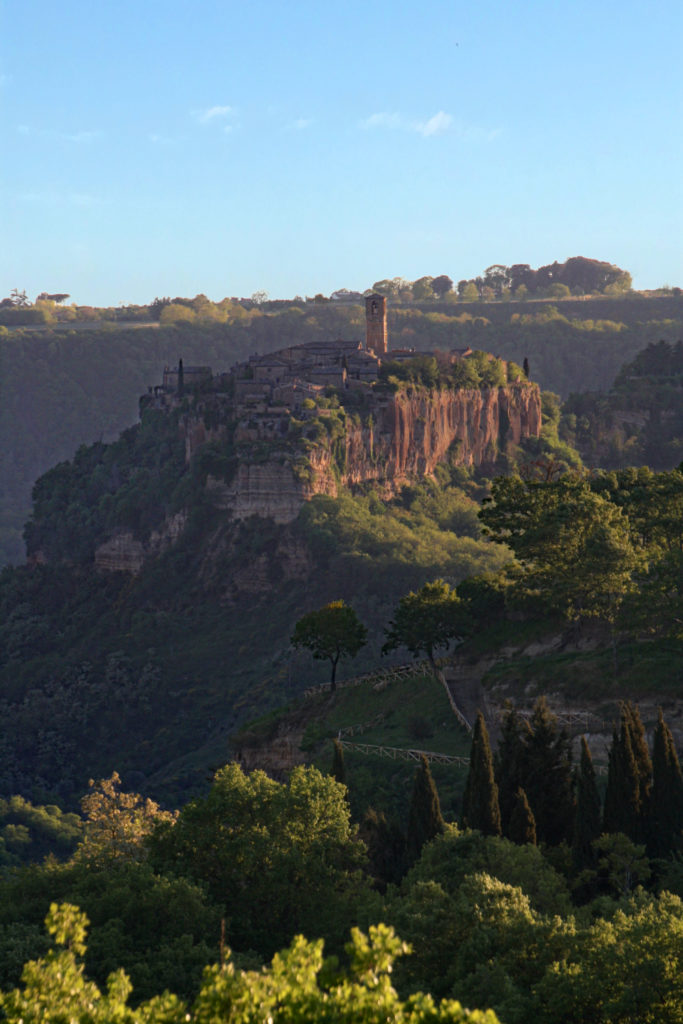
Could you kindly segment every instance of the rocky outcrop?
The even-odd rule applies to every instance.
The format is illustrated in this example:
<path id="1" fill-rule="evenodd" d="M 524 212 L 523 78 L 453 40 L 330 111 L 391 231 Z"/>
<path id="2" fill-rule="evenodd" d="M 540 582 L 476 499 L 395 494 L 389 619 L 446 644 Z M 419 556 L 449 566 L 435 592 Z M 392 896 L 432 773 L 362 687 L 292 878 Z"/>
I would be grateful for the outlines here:
<path id="1" fill-rule="evenodd" d="M 541 424 L 540 393 L 535 385 L 521 384 L 487 390 L 429 391 L 423 389 L 397 393 L 391 400 L 377 408 L 377 422 L 370 430 L 350 432 L 347 441 L 347 468 L 344 482 L 350 484 L 370 479 L 403 481 L 407 478 L 432 474 L 439 463 L 450 457 L 455 464 L 481 466 L 494 461 L 502 442 L 518 443 L 524 437 L 539 435 Z"/>
<path id="2" fill-rule="evenodd" d="M 229 511 L 235 519 L 244 519 L 254 515 L 272 518 L 276 523 L 285 524 L 296 518 L 303 503 L 319 492 L 337 495 L 337 483 L 331 471 L 331 458 L 328 452 L 314 453 L 312 471 L 305 480 L 298 476 L 291 460 L 273 459 L 257 463 L 241 461 L 234 478 L 229 484 L 211 477 L 207 478 L 207 487 L 211 495 L 214 506 Z"/>
<path id="3" fill-rule="evenodd" d="M 242 451 L 233 477 L 228 481 L 209 475 L 205 484 L 213 505 L 232 520 L 243 520 L 252 516 L 269 517 L 283 525 L 295 519 L 304 503 L 318 494 L 337 495 L 341 486 L 350 488 L 374 482 L 389 498 L 408 481 L 433 474 L 437 466 L 444 461 L 466 466 L 486 466 L 493 463 L 502 446 L 541 433 L 541 404 L 538 386 L 525 381 L 494 389 L 434 390 L 416 387 L 374 397 L 362 417 L 347 415 L 345 432 L 332 446 L 326 439 L 300 448 L 298 441 L 286 442 L 288 410 L 281 416 L 271 409 L 263 419 L 257 416 L 236 425 L 235 438 Z M 144 543 L 123 530 L 110 538 L 96 550 L 95 564 L 100 570 L 138 572 L 146 559 L 160 553 L 176 540 L 185 525 L 183 514 L 170 519 Z M 201 445 L 225 436 L 225 427 L 206 428 L 198 415 L 181 424 L 188 459 Z"/>
<path id="4" fill-rule="evenodd" d="M 138 539 L 129 531 L 119 531 L 98 547 L 95 552 L 95 566 L 97 570 L 105 572 L 123 571 L 136 575 L 141 569 L 147 558 L 157 556 L 174 544 L 184 530 L 187 520 L 187 513 L 179 512 L 165 520 L 161 529 L 152 532 L 148 540 L 144 542 Z"/>
<path id="5" fill-rule="evenodd" d="M 318 493 L 337 495 L 339 486 L 351 487 L 375 481 L 389 497 L 410 479 L 433 474 L 438 464 L 448 459 L 457 465 L 483 466 L 494 461 L 502 444 L 540 435 L 541 422 L 540 393 L 536 385 L 525 383 L 487 390 L 433 391 L 418 388 L 400 392 L 375 403 L 364 424 L 348 419 L 345 437 L 334 453 L 323 443 L 308 453 L 305 466 L 280 454 L 261 462 L 242 461 L 231 484 L 209 481 L 217 505 L 239 519 L 254 515 L 271 517 L 279 524 L 295 519 L 303 503 Z"/>

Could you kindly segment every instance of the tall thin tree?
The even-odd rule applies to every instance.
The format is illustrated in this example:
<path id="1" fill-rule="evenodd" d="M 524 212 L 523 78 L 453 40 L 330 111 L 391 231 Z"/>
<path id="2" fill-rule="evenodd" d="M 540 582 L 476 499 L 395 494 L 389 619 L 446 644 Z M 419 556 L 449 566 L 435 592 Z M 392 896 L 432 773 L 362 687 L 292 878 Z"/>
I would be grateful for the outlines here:
<path id="1" fill-rule="evenodd" d="M 636 843 L 641 830 L 640 823 L 639 776 L 631 739 L 631 732 L 627 721 L 622 712 L 620 728 L 614 727 L 612 744 L 609 753 L 607 786 L 603 814 L 603 832 L 608 833 L 623 833 Z"/>
<path id="2" fill-rule="evenodd" d="M 592 842 L 599 837 L 601 830 L 601 803 L 596 781 L 596 775 L 589 746 L 584 735 L 581 740 L 581 758 L 576 780 L 576 808 L 572 848 L 572 857 L 574 868 L 577 873 L 588 868 L 595 868 L 597 861 L 597 857 Z"/>
<path id="3" fill-rule="evenodd" d="M 512 842 L 522 845 L 530 844 L 535 846 L 537 842 L 536 822 L 524 789 L 519 787 L 516 796 L 515 804 L 511 815 L 509 829 L 509 838 Z"/>
<path id="4" fill-rule="evenodd" d="M 649 804 L 651 795 L 653 766 L 648 747 L 644 727 L 637 706 L 628 701 L 623 704 L 622 711 L 630 733 L 631 743 L 635 761 L 638 784 L 638 818 L 636 827 L 637 831 L 636 842 L 645 842 L 650 814 Z"/>
<path id="5" fill-rule="evenodd" d="M 501 735 L 494 758 L 495 781 L 498 787 L 498 794 L 502 832 L 507 836 L 510 819 L 516 798 L 517 789 L 523 784 L 527 742 L 529 738 L 529 725 L 512 707 L 508 709 L 503 719 Z"/>
<path id="6" fill-rule="evenodd" d="M 486 835 L 501 835 L 501 819 L 498 798 L 498 788 L 494 776 L 493 762 L 488 733 L 483 715 L 479 710 L 475 723 L 470 756 L 470 764 L 463 798 L 462 819 L 464 827 L 477 829 Z"/>
<path id="7" fill-rule="evenodd" d="M 422 755 L 420 764 L 415 774 L 408 822 L 407 839 L 407 849 L 409 862 L 414 863 L 418 858 L 424 844 L 442 832 L 444 825 L 438 793 L 426 758 Z"/>
<path id="8" fill-rule="evenodd" d="M 666 858 L 674 853 L 683 852 L 683 775 L 674 743 L 671 731 L 665 721 L 660 707 L 658 722 L 654 732 L 653 755 L 653 781 L 651 794 L 648 836 L 648 851 L 652 857 Z"/>
<path id="9" fill-rule="evenodd" d="M 559 727 L 556 716 L 550 711 L 546 699 L 542 696 L 536 702 L 530 724 L 530 734 L 527 742 L 521 782 L 535 817 L 538 840 L 553 846 L 565 841 L 571 842 L 574 816 L 574 806 L 571 745 L 567 732 Z"/>

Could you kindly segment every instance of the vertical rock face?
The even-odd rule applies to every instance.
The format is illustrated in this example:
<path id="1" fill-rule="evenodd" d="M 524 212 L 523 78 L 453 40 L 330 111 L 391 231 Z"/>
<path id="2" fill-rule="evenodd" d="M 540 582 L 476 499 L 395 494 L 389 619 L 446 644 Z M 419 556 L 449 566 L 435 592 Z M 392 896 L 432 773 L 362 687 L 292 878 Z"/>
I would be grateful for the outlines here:
<path id="1" fill-rule="evenodd" d="M 186 526 L 187 516 L 185 512 L 180 512 L 167 518 L 160 530 L 153 530 L 146 544 L 136 539 L 130 531 L 118 531 L 95 550 L 95 566 L 97 570 L 105 572 L 124 571 L 136 576 L 147 559 L 160 554 L 176 542 Z"/>
<path id="2" fill-rule="evenodd" d="M 358 417 L 346 419 L 346 434 L 335 441 L 333 450 L 324 440 L 304 453 L 293 444 L 265 457 L 242 457 L 230 483 L 208 476 L 206 486 L 213 505 L 235 521 L 255 516 L 268 517 L 283 525 L 295 519 L 304 503 L 317 494 L 337 495 L 340 488 L 375 482 L 389 498 L 409 480 L 432 474 L 440 462 L 449 461 L 457 465 L 482 466 L 492 463 L 503 444 L 539 435 L 541 424 L 540 392 L 536 385 L 523 382 L 486 390 L 433 390 L 417 387 L 376 398 L 363 425 Z M 111 537 L 96 551 L 96 567 L 106 571 L 138 572 L 144 562 L 174 543 L 185 525 L 184 513 L 170 519 L 143 544 L 125 531 Z M 204 444 L 221 436 L 221 428 L 208 429 L 198 417 L 184 426 L 184 434 L 188 457 Z M 254 428 L 254 438 L 242 429 L 244 444 L 258 440 L 259 432 Z M 277 416 L 268 426 L 279 436 Z"/>
<path id="3" fill-rule="evenodd" d="M 493 461 L 501 445 L 540 435 L 541 419 L 540 393 L 536 385 L 525 383 L 487 390 L 433 391 L 418 388 L 400 392 L 374 405 L 371 423 L 363 426 L 348 422 L 342 460 L 323 445 L 309 453 L 307 473 L 303 479 L 291 462 L 272 459 L 258 463 L 242 462 L 230 486 L 212 482 L 215 503 L 239 519 L 252 515 L 269 516 L 281 524 L 293 520 L 305 501 L 320 493 L 337 495 L 339 485 L 351 487 L 365 482 L 378 482 L 389 496 L 410 479 L 432 474 L 438 464 L 448 459 L 458 465 L 481 466 Z"/>
<path id="4" fill-rule="evenodd" d="M 407 477 L 431 474 L 439 463 L 450 457 L 456 464 L 481 466 L 494 459 L 501 445 L 507 441 L 518 443 L 523 437 L 539 436 L 541 423 L 540 394 L 536 386 L 526 384 L 486 390 L 430 391 L 416 389 L 411 392 L 400 392 L 377 411 L 377 421 L 372 437 L 348 438 L 348 484 L 367 479 L 403 480 Z"/>

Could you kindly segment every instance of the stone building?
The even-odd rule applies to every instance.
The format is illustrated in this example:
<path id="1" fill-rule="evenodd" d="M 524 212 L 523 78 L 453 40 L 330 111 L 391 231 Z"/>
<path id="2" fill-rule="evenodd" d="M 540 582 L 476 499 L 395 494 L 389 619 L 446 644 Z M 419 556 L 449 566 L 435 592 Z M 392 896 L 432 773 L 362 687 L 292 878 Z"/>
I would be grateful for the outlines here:
<path id="1" fill-rule="evenodd" d="M 366 349 L 379 357 L 386 354 L 388 350 L 387 319 L 386 297 L 378 293 L 373 293 L 365 299 L 366 315 Z"/>

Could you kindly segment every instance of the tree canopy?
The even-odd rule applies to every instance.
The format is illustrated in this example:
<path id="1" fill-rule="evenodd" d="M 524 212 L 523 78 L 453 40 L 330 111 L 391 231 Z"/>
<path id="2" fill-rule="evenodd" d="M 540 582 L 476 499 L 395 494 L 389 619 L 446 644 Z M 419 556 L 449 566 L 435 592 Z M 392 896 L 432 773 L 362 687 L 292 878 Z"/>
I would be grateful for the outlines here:
<path id="1" fill-rule="evenodd" d="M 331 689 L 335 689 L 337 665 L 341 659 L 355 656 L 365 644 L 367 640 L 367 629 L 360 621 L 354 610 L 341 599 L 329 603 L 318 610 L 307 613 L 297 622 L 291 638 L 292 647 L 309 649 L 315 659 L 331 661 Z"/>
<path id="2" fill-rule="evenodd" d="M 453 639 L 465 637 L 471 628 L 471 620 L 465 603 L 451 586 L 442 579 L 438 579 L 425 585 L 415 592 L 411 592 L 400 599 L 389 627 L 385 632 L 387 638 L 382 650 L 386 653 L 400 646 L 405 646 L 415 657 L 425 653 L 433 664 L 435 652 L 442 648 L 447 648 Z"/>

